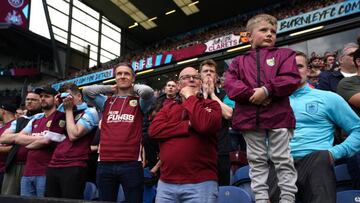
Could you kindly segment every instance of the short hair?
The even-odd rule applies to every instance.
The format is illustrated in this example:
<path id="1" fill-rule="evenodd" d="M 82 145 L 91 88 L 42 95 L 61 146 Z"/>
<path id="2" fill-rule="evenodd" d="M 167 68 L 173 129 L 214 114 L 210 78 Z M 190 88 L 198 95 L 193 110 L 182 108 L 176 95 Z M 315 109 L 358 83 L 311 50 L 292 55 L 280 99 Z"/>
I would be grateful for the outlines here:
<path id="1" fill-rule="evenodd" d="M 356 64 L 356 59 L 359 59 L 360 57 L 360 48 L 359 48 L 354 52 L 353 56 L 353 60 L 356 67 L 358 67 L 357 62 Z"/>
<path id="2" fill-rule="evenodd" d="M 203 66 L 206 65 L 215 67 L 216 70 L 217 66 L 216 62 L 212 59 L 208 59 L 203 61 L 200 63 L 199 70 L 200 73 L 201 71 Z"/>
<path id="3" fill-rule="evenodd" d="M 269 23 L 277 28 L 277 20 L 274 16 L 267 14 L 259 14 L 255 16 L 248 20 L 246 27 L 246 31 L 248 32 L 252 32 L 252 31 L 257 24 L 263 21 L 265 21 Z"/>
<path id="4" fill-rule="evenodd" d="M 178 80 L 175 78 L 169 78 L 165 83 L 165 87 L 167 84 L 167 83 L 172 81 L 173 82 L 177 83 Z"/>
<path id="5" fill-rule="evenodd" d="M 306 54 L 300 51 L 296 51 L 295 54 L 297 56 L 301 56 L 305 58 L 305 61 L 307 65 L 309 62 Z"/>
<path id="6" fill-rule="evenodd" d="M 77 93 L 81 93 L 81 92 L 78 86 L 74 83 L 66 83 L 62 85 L 59 90 L 62 94 L 62 92 L 67 92 L 65 91 L 69 90 L 74 93 L 77 94 Z"/>
<path id="7" fill-rule="evenodd" d="M 324 61 L 326 64 L 329 57 L 334 57 L 335 59 L 335 55 L 333 54 L 329 54 L 324 57 Z"/>
<path id="8" fill-rule="evenodd" d="M 130 68 L 133 75 L 134 76 L 136 76 L 135 72 L 130 63 L 122 62 L 118 64 L 114 67 L 113 72 L 114 73 L 115 73 L 117 68 L 121 66 L 124 66 Z"/>
<path id="9" fill-rule="evenodd" d="M 349 43 L 345 44 L 343 49 L 339 51 L 341 52 L 339 53 L 338 57 L 342 57 L 344 56 L 347 49 L 354 48 L 356 49 L 360 47 L 355 43 Z"/>

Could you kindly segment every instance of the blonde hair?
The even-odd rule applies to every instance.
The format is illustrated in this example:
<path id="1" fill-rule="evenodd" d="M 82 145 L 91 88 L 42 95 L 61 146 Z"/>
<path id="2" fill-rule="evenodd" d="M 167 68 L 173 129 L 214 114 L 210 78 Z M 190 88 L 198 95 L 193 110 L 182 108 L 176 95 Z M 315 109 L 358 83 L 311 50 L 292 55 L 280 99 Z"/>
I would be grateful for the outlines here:
<path id="1" fill-rule="evenodd" d="M 276 28 L 277 28 L 277 19 L 275 17 L 268 14 L 259 14 L 255 16 L 248 20 L 246 27 L 246 31 L 251 33 L 255 26 L 259 23 L 263 21 L 270 23 L 272 25 Z"/>

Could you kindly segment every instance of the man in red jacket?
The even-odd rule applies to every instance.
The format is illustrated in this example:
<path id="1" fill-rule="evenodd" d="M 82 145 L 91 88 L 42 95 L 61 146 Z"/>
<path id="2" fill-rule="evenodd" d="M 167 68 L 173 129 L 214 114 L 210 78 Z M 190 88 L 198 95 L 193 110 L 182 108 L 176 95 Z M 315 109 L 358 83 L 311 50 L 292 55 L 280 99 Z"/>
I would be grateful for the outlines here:
<path id="1" fill-rule="evenodd" d="M 174 101 L 164 106 L 156 116 L 149 128 L 149 137 L 159 140 L 161 165 L 161 175 L 158 186 L 156 202 L 175 201 L 183 202 L 187 201 L 198 202 L 217 202 L 217 195 L 218 191 L 216 163 L 217 163 L 217 133 L 221 126 L 221 107 L 217 102 L 209 99 L 205 99 L 200 95 L 201 78 L 197 71 L 191 67 L 187 67 L 180 72 L 179 77 L 179 86 L 181 98 L 181 102 Z"/>

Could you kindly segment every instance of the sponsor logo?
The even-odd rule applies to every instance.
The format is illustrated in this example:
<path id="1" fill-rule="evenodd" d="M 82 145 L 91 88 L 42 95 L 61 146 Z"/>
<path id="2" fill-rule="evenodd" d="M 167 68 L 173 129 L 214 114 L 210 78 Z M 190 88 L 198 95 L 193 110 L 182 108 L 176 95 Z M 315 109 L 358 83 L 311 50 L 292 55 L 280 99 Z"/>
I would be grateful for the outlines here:
<path id="1" fill-rule="evenodd" d="M 120 122 L 133 122 L 134 120 L 134 115 L 130 114 L 120 114 L 119 111 L 110 111 L 107 117 L 107 123 Z"/>
<path id="2" fill-rule="evenodd" d="M 12 7 L 17 8 L 21 7 L 24 3 L 24 0 L 8 0 L 8 2 Z"/>
<path id="3" fill-rule="evenodd" d="M 46 135 L 48 131 L 43 131 L 39 133 L 32 133 L 31 136 L 45 136 Z"/>
<path id="4" fill-rule="evenodd" d="M 275 58 L 274 57 L 270 59 L 266 59 L 266 61 L 267 65 L 272 67 L 273 66 L 275 65 Z"/>

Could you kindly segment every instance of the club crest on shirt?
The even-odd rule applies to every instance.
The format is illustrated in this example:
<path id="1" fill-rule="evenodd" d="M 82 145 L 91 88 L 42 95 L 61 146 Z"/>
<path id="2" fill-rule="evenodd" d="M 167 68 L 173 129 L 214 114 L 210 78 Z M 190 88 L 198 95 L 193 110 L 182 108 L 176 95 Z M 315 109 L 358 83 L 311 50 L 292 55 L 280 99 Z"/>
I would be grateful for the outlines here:
<path id="1" fill-rule="evenodd" d="M 46 127 L 48 127 L 48 129 L 51 125 L 52 121 L 51 120 L 46 123 Z"/>
<path id="2" fill-rule="evenodd" d="M 77 114 L 75 117 L 75 121 L 77 121 L 81 118 L 81 114 Z"/>
<path id="3" fill-rule="evenodd" d="M 270 59 L 266 59 L 266 61 L 267 65 L 272 67 L 273 66 L 275 65 L 275 58 L 274 57 Z"/>
<path id="4" fill-rule="evenodd" d="M 67 123 L 63 120 L 60 120 L 59 123 L 59 127 L 64 128 L 65 127 L 65 123 Z"/>
<path id="5" fill-rule="evenodd" d="M 314 102 L 310 102 L 312 103 L 307 103 L 306 106 L 306 112 L 310 114 L 314 114 L 318 112 L 318 104 Z"/>
<path id="6" fill-rule="evenodd" d="M 138 103 L 137 100 L 130 100 L 129 103 L 129 105 L 133 107 L 137 106 Z"/>

